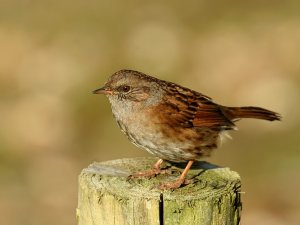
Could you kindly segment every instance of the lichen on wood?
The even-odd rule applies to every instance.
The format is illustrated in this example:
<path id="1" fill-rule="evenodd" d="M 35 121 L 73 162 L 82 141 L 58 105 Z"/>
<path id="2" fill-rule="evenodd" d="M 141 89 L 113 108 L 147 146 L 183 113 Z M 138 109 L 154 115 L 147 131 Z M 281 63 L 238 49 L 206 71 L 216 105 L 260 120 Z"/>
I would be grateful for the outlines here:
<path id="1" fill-rule="evenodd" d="M 188 175 L 188 179 L 192 179 L 193 183 L 172 191 L 169 190 L 163 191 L 158 188 L 159 184 L 176 179 L 180 173 L 181 169 L 183 165 L 177 164 L 172 168 L 173 174 L 165 174 L 149 179 L 127 179 L 129 174 L 139 171 L 149 169 L 153 163 L 158 159 L 154 158 L 132 158 L 130 159 L 121 159 L 98 163 L 94 163 L 82 171 L 79 178 L 79 196 L 77 212 L 77 216 L 79 225 L 130 225 L 132 224 L 167 225 L 199 224 L 210 225 L 220 224 L 231 225 L 239 224 L 241 207 L 240 196 L 240 192 L 241 184 L 239 175 L 227 168 L 223 168 L 204 162 L 197 162 Z M 167 163 L 163 165 L 171 168 L 171 164 Z"/>

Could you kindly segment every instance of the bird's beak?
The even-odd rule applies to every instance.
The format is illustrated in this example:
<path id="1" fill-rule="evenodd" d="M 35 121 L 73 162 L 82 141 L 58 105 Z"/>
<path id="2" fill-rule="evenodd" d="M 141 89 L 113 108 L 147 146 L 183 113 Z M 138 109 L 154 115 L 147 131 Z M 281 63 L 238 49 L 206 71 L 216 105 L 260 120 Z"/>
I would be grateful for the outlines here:
<path id="1" fill-rule="evenodd" d="M 113 92 L 109 87 L 103 86 L 105 87 L 102 87 L 93 91 L 94 94 L 98 94 L 111 95 L 113 94 Z"/>

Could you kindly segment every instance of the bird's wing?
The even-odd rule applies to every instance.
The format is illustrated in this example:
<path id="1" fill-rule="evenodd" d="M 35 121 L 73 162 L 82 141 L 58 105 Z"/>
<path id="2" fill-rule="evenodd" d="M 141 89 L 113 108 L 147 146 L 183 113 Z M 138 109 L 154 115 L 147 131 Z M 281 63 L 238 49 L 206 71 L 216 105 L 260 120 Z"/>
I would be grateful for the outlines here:
<path id="1" fill-rule="evenodd" d="M 197 114 L 196 112 L 195 117 L 193 120 L 193 125 L 196 127 L 209 127 L 213 128 L 213 127 L 227 130 L 228 129 L 234 129 L 235 127 L 234 123 L 230 120 L 228 119 L 224 113 L 223 107 L 218 105 L 214 103 L 212 104 L 200 103 L 198 107 Z"/>
<path id="2" fill-rule="evenodd" d="M 175 86 L 164 98 L 163 105 L 159 108 L 162 110 L 158 113 L 162 113 L 166 119 L 172 126 L 195 127 L 210 128 L 214 128 L 222 130 L 230 129 L 234 129 L 235 125 L 230 119 L 228 119 L 224 113 L 224 107 L 217 104 L 213 102 L 211 98 L 196 92 L 183 88 L 180 90 Z"/>

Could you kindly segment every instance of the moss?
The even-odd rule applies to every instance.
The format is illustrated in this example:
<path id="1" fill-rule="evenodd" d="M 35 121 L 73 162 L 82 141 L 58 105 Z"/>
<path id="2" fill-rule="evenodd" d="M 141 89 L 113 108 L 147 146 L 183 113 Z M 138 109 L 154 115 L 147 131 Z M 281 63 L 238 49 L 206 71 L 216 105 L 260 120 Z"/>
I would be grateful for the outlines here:
<path id="1" fill-rule="evenodd" d="M 96 217 L 99 221 L 104 220 L 108 224 L 109 216 L 102 212 L 112 213 L 111 217 L 116 218 L 121 221 L 131 221 L 127 224 L 133 223 L 140 224 L 147 223 L 160 224 L 155 222 L 163 220 L 164 224 L 237 224 L 239 220 L 241 207 L 239 194 L 241 185 L 239 175 L 235 172 L 231 171 L 227 168 L 222 168 L 205 162 L 201 162 L 190 171 L 188 178 L 192 179 L 193 183 L 172 191 L 168 190 L 163 191 L 157 188 L 162 182 L 169 182 L 176 179 L 180 173 L 181 167 L 173 168 L 174 172 L 170 175 L 160 175 L 154 178 L 148 179 L 129 179 L 121 174 L 127 174 L 148 169 L 156 162 L 157 158 L 135 158 L 133 159 L 124 159 L 92 164 L 94 168 L 98 167 L 97 173 L 89 171 L 82 172 L 80 176 L 80 186 L 82 198 L 79 199 L 79 207 L 80 211 L 88 209 L 91 213 L 81 213 L 81 215 Z M 97 204 L 91 204 L 92 199 L 97 199 Z M 105 171 L 105 174 L 101 174 L 101 170 Z M 170 167 L 168 163 L 164 165 Z M 112 174 L 107 174 L 108 170 Z M 88 202 L 83 200 L 88 198 Z"/>

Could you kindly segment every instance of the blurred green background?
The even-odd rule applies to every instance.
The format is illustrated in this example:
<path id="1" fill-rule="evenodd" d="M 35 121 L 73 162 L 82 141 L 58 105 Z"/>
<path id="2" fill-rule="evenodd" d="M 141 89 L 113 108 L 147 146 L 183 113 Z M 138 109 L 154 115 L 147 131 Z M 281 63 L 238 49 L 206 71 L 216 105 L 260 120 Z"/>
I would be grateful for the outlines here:
<path id="1" fill-rule="evenodd" d="M 251 105 L 265 107 L 283 114 L 283 122 L 272 122 L 248 120 L 239 122 L 239 132 L 231 132 L 233 140 L 228 141 L 207 160 L 213 163 L 229 167 L 241 174 L 244 193 L 242 221 L 244 225 L 261 224 L 268 225 L 299 224 L 300 218 L 300 150 L 300 121 L 299 117 L 300 81 L 300 2 L 295 0 L 279 1 L 254 0 L 250 1 L 178 1 L 111 1 L 47 0 L 40 1 L 28 0 L 0 0 L 0 176 L 0 212 L 1 224 L 20 225 L 67 225 L 76 224 L 75 213 L 77 202 L 77 179 L 81 170 L 92 162 L 126 157 L 143 156 L 149 155 L 132 145 L 119 130 L 112 117 L 107 99 L 102 96 L 92 95 L 91 91 L 101 86 L 110 75 L 116 71 L 125 68 L 138 70 L 165 80 L 176 82 L 210 96 L 218 103 L 232 106 Z"/>

